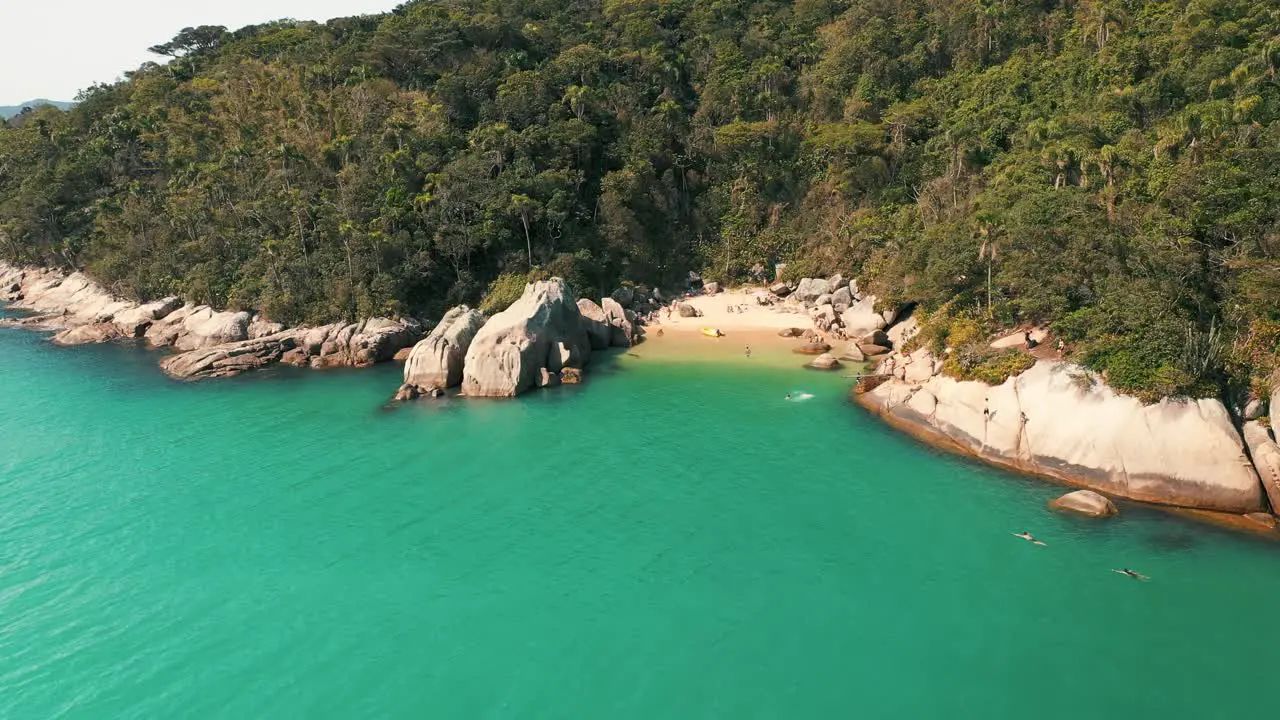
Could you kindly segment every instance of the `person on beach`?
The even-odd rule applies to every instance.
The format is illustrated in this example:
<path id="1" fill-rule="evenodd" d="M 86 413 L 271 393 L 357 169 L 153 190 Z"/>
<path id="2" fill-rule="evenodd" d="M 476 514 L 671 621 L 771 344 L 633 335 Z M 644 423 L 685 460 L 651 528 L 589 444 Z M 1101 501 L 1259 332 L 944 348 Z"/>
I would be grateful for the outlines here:
<path id="1" fill-rule="evenodd" d="M 751 358 L 752 354 L 751 348 L 748 344 L 745 348 L 745 356 L 749 359 Z"/>

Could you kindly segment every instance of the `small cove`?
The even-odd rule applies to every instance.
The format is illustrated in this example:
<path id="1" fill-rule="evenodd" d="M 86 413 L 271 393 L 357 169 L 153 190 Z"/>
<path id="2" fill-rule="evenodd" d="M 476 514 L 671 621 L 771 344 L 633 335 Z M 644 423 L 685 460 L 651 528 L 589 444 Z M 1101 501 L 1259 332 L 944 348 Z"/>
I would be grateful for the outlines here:
<path id="1" fill-rule="evenodd" d="M 1117 521 L 1100 523 L 1052 514 L 1043 504 L 1062 488 L 935 452 L 891 431 L 847 402 L 848 379 L 796 369 L 802 361 L 718 364 L 622 353 L 592 369 L 589 382 L 508 401 L 447 401 L 387 409 L 400 368 L 311 372 L 282 368 L 223 381 L 185 384 L 164 379 L 151 353 L 120 345 L 53 349 L 35 333 L 0 328 L 0 688 L 0 717 L 216 717 L 257 716 L 624 717 L 937 716 L 1028 717 L 1227 716 L 1262 708 L 1280 650 L 1268 621 L 1280 591 L 1280 553 L 1274 544 L 1131 505 Z M 1109 573 L 1125 565 L 1152 576 L 1144 585 Z M 1050 543 L 1039 549 L 1009 535 L 1025 528 Z M 787 392 L 811 392 L 811 400 L 786 403 Z"/>

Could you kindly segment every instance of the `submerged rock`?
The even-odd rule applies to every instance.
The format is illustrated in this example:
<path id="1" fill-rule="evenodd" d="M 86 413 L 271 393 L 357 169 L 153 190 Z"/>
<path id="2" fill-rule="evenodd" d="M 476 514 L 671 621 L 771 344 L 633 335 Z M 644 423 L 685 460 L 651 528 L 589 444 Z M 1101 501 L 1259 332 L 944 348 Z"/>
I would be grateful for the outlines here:
<path id="1" fill-rule="evenodd" d="M 1243 515 L 1244 519 L 1266 530 L 1276 530 L 1278 522 L 1276 517 L 1268 513 L 1260 512 L 1254 512 L 1252 513 L 1247 513 Z"/>
<path id="2" fill-rule="evenodd" d="M 794 353 L 806 355 L 820 355 L 829 352 L 831 348 L 828 344 L 820 342 L 810 342 L 792 349 Z"/>
<path id="3" fill-rule="evenodd" d="M 812 362 L 808 363 L 807 367 L 820 370 L 837 370 L 840 366 L 840 362 L 832 355 L 828 353 L 819 354 Z"/>
<path id="4" fill-rule="evenodd" d="M 1118 514 L 1118 510 L 1111 500 L 1091 490 L 1078 490 L 1064 495 L 1049 502 L 1050 507 L 1056 510 L 1070 512 L 1091 517 L 1108 517 Z"/>

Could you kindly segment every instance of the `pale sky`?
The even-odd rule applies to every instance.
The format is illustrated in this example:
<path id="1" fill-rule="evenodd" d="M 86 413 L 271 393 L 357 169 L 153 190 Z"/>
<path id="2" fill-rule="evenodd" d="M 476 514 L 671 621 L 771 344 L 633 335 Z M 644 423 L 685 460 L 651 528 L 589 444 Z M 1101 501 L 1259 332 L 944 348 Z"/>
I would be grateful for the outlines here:
<path id="1" fill-rule="evenodd" d="M 11 105 L 37 98 L 71 101 L 80 90 L 97 82 L 111 82 L 148 60 L 168 60 L 148 53 L 145 48 L 168 41 L 185 26 L 222 25 L 232 30 L 248 25 L 284 18 L 324 21 L 331 18 L 390 11 L 404 0 L 0 0 L 0 105 Z"/>

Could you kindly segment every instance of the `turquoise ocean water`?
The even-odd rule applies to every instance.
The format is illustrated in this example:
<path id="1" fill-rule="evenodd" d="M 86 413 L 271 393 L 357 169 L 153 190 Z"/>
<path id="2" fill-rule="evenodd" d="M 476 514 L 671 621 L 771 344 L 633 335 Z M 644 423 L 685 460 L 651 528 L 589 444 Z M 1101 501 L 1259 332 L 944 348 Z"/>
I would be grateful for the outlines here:
<path id="1" fill-rule="evenodd" d="M 1118 521 L 1097 523 L 1051 514 L 1043 504 L 1062 489 L 931 452 L 879 425 L 849 404 L 841 378 L 760 364 L 726 367 L 622 357 L 594 371 L 590 383 L 507 402 L 438 402 L 387 410 L 400 368 L 324 373 L 279 371 L 214 383 L 179 384 L 160 375 L 155 355 L 125 347 L 52 348 L 35 334 L 0 329 L 0 718 L 356 718 L 1230 717 L 1267 711 L 1280 664 L 1280 546 L 1131 506 Z M 1153 577 L 1142 584 L 1109 572 L 1124 565 Z M 1041 549 L 1010 536 L 1025 528 L 1050 543 Z M 787 403 L 786 391 L 812 392 L 812 400 Z"/>

